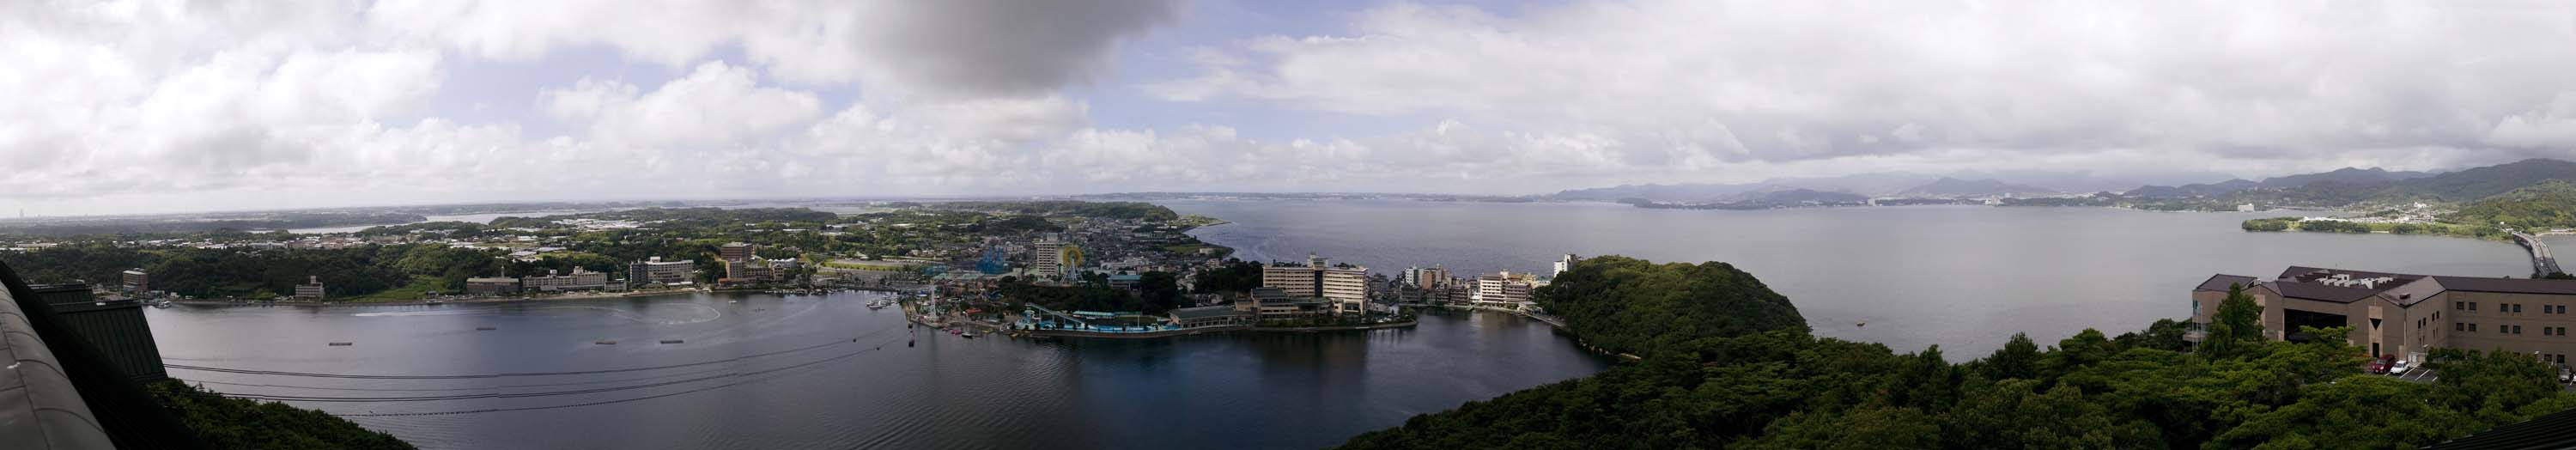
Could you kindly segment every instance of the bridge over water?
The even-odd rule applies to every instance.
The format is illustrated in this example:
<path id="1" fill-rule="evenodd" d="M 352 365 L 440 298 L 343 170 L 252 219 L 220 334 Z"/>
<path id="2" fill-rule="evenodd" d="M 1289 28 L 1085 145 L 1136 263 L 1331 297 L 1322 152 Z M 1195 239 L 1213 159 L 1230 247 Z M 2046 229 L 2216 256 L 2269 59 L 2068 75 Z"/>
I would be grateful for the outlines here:
<path id="1" fill-rule="evenodd" d="M 2546 244 L 2537 236 L 2518 231 L 2511 231 L 2517 242 L 2529 250 L 2533 268 L 2533 276 L 2538 277 L 2553 274 L 2564 273 L 2555 260 Z"/>

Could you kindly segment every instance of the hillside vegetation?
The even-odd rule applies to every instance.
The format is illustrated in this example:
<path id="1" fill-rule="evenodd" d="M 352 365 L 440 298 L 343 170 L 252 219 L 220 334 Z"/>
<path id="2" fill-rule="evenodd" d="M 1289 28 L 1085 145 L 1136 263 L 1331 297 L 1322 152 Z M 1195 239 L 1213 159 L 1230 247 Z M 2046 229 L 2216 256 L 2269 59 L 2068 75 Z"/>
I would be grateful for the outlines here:
<path id="1" fill-rule="evenodd" d="M 2362 351 L 2342 342 L 2260 342 L 2259 307 L 2241 293 L 2227 300 L 2207 342 L 2197 347 L 2183 340 L 2187 323 L 2161 319 L 2144 330 L 2112 337 L 2090 329 L 2046 347 L 2020 334 L 1991 355 L 1966 363 L 1950 364 L 1937 347 L 1899 354 L 1882 345 L 1811 337 L 1792 306 L 1750 276 L 1721 263 L 1656 265 L 1622 257 L 1587 260 L 1538 293 L 1543 305 L 1565 314 L 1568 324 L 1584 339 L 1644 355 L 1645 359 L 1588 377 L 1525 390 L 1443 412 L 1416 416 L 1401 426 L 1356 436 L 1344 449 L 1512 448 L 1516 449 L 2097 448 L 2166 449 L 2215 448 L 2414 448 L 2576 405 L 2576 395 L 2558 392 L 2550 366 L 2507 352 L 2449 355 L 2437 383 L 2421 384 L 2360 373 Z M 2319 335 L 2341 335 L 2341 329 L 2307 330 Z M 1710 317 L 1720 310 L 1740 317 Z"/>
<path id="2" fill-rule="evenodd" d="M 228 398 L 176 380 L 164 380 L 147 385 L 147 390 L 211 449 L 413 449 L 412 445 L 383 432 L 369 430 L 349 421 L 323 412 L 298 408 L 281 403 Z"/>
<path id="3" fill-rule="evenodd" d="M 2561 181 L 2549 182 L 2519 189 L 2467 204 L 2451 216 L 2452 220 L 2464 223 L 2487 225 L 2499 224 L 2510 228 L 2543 230 L 2576 227 L 2576 181 Z"/>

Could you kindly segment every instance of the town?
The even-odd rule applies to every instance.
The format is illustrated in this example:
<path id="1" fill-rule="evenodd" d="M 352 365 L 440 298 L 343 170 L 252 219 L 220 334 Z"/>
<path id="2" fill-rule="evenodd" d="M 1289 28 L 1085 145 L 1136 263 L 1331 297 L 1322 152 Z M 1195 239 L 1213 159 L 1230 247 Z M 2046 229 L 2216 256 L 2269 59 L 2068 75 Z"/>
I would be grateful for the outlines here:
<path id="1" fill-rule="evenodd" d="M 638 297 L 720 292 L 757 292 L 798 295 L 845 290 L 890 291 L 910 319 L 969 337 L 972 331 L 1030 337 L 1156 337 L 1238 330 L 1321 330 L 1402 327 L 1414 323 L 1405 306 L 1502 311 L 1557 323 L 1532 301 L 1529 294 L 1576 261 L 1564 254 L 1549 272 L 1453 273 L 1437 262 L 1385 273 L 1315 255 L 1297 261 L 1245 261 L 1185 233 L 1223 220 L 1177 214 L 1159 205 L 1127 202 L 1036 201 L 1032 202 L 881 202 L 860 213 L 839 214 L 803 208 L 639 208 L 539 217 L 497 217 L 488 223 L 423 222 L 327 233 L 222 230 L 202 232 L 0 237 L 0 253 L 38 282 L 88 284 L 101 298 L 154 304 L 371 305 Z"/>

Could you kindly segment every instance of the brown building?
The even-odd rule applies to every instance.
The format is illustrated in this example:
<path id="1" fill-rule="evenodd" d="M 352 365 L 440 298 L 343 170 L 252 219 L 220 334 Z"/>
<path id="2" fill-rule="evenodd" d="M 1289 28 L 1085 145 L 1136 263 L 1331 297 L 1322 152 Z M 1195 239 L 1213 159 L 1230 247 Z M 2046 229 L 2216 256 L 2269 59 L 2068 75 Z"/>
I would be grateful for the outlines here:
<path id="1" fill-rule="evenodd" d="M 720 259 L 730 262 L 737 262 L 753 258 L 755 245 L 741 242 L 732 242 L 721 246 L 719 250 Z"/>
<path id="2" fill-rule="evenodd" d="M 2576 353 L 2576 338 L 2567 333 L 2576 326 L 2576 315 L 2568 312 L 2576 303 L 2576 280 L 2550 280 L 2416 275 L 2302 267 L 2293 266 L 2273 279 L 2217 274 L 2194 288 L 2194 322 L 2208 325 L 2231 285 L 2242 286 L 2245 293 L 2264 309 L 2260 317 L 2266 339 L 2299 341 L 2311 337 L 2297 334 L 2298 327 L 2352 327 L 2348 340 L 2373 355 L 2389 355 L 2411 359 L 2433 347 L 2479 351 L 2498 350 L 2537 355 L 2553 363 L 2566 364 L 2568 354 Z"/>
<path id="3" fill-rule="evenodd" d="M 318 280 L 318 276 L 308 276 L 308 283 L 299 285 L 294 288 L 295 293 L 294 297 L 303 299 L 322 300 L 326 298 L 326 294 L 325 285 Z"/>
<path id="4" fill-rule="evenodd" d="M 516 295 L 521 286 L 520 280 L 515 278 L 499 277 L 475 277 L 466 279 L 465 286 L 465 291 L 468 295 L 479 296 L 505 296 Z"/>
<path id="5" fill-rule="evenodd" d="M 122 271 L 121 275 L 120 292 L 138 295 L 148 293 L 150 289 L 148 272 L 139 268 Z"/>

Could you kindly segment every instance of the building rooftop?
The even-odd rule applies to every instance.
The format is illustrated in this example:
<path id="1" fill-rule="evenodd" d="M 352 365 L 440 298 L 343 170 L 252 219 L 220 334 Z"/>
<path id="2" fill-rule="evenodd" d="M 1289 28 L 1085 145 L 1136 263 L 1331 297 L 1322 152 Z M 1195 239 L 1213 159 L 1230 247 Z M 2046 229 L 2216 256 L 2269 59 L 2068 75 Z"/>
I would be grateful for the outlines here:
<path id="1" fill-rule="evenodd" d="M 2443 290 L 2482 292 L 2542 294 L 2576 294 L 2576 280 L 2523 279 L 2474 277 L 2435 276 L 2431 277 Z"/>
<path id="2" fill-rule="evenodd" d="M 1170 314 L 1177 320 L 1186 320 L 1232 316 L 1250 316 L 1255 314 L 1249 312 L 1239 311 L 1228 305 L 1171 309 Z"/>
<path id="3" fill-rule="evenodd" d="M 2211 291 L 2224 292 L 2229 290 L 2230 286 L 2253 287 L 2256 283 L 2256 278 L 2247 276 L 2219 274 L 2213 276 L 2194 289 L 2198 291 Z"/>
<path id="4" fill-rule="evenodd" d="M 2308 282 L 2273 282 L 2267 284 L 2287 298 L 2346 303 L 2367 299 L 2378 294 L 2378 290 L 2347 287 L 2340 287 Z"/>
<path id="5" fill-rule="evenodd" d="M 2196 286 L 2195 291 L 2224 291 L 2230 283 L 2267 286 L 2287 297 L 2309 300 L 2348 303 L 2379 296 L 2401 305 L 2411 305 L 2445 291 L 2576 295 L 2576 280 L 2523 279 L 2490 277 L 2438 276 L 2293 266 L 2285 270 L 2277 280 L 2262 281 L 2249 277 L 2223 274 L 2215 275 Z"/>

